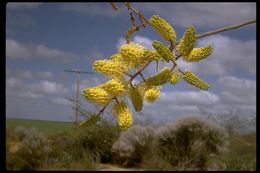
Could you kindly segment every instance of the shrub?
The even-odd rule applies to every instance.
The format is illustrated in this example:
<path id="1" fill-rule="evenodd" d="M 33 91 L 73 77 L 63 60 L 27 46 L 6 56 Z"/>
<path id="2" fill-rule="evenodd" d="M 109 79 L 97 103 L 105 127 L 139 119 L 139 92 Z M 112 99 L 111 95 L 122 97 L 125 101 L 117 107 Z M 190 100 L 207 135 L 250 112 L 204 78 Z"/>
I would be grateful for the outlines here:
<path id="1" fill-rule="evenodd" d="M 113 144 L 112 150 L 115 154 L 114 158 L 115 162 L 117 162 L 126 166 L 139 166 L 143 159 L 146 155 L 147 154 L 151 152 L 151 142 L 153 141 L 154 133 L 153 129 L 151 127 L 147 126 L 143 127 L 138 125 L 134 125 L 126 131 L 121 133 L 118 140 Z"/>
<path id="2" fill-rule="evenodd" d="M 34 128 L 27 128 L 19 126 L 17 127 L 16 127 L 12 134 L 8 134 L 10 137 L 7 138 L 7 153 L 6 157 L 7 169 L 14 170 L 31 170 L 35 169 L 41 165 L 41 163 L 47 162 L 46 161 L 49 153 L 51 149 L 46 137 L 44 135 Z"/>
<path id="3" fill-rule="evenodd" d="M 221 152 L 226 150 L 227 142 L 227 133 L 222 129 L 208 122 L 197 117 L 188 117 L 177 120 L 175 123 L 169 123 L 159 129 L 156 135 L 156 143 L 158 150 L 158 154 L 172 165 L 180 169 L 200 169 L 204 168 L 208 158 L 211 153 L 217 154 Z"/>
<path id="4" fill-rule="evenodd" d="M 118 137 L 119 133 L 119 131 L 118 127 L 112 125 L 106 122 L 102 122 L 104 123 L 98 126 L 92 126 L 84 128 L 77 128 L 73 134 L 73 140 L 75 141 L 75 145 L 89 152 L 96 161 L 100 160 L 102 162 L 108 162 L 112 159 L 112 154 L 111 149 L 113 144 Z"/>

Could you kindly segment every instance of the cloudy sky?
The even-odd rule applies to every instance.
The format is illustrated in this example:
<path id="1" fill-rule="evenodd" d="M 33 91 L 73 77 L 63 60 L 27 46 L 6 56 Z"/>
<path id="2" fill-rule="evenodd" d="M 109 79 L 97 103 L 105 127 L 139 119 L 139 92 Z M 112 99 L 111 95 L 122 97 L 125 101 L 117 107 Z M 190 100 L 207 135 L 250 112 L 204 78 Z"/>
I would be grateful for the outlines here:
<path id="1" fill-rule="evenodd" d="M 117 53 L 119 45 L 124 44 L 124 34 L 131 25 L 127 9 L 118 2 L 119 10 L 114 12 L 109 3 L 8 3 L 6 7 L 6 117 L 52 120 L 65 121 L 72 121 L 74 112 L 65 97 L 75 97 L 76 75 L 72 73 L 66 73 L 63 69 L 78 69 L 86 71 L 92 71 L 91 65 L 95 60 L 108 58 L 112 54 Z M 215 114 L 219 114 L 237 110 L 245 115 L 253 115 L 256 111 L 256 25 L 252 24 L 237 30 L 230 31 L 203 38 L 197 40 L 196 47 L 212 44 L 215 52 L 207 59 L 193 64 L 184 62 L 180 59 L 178 63 L 181 69 L 188 69 L 195 73 L 212 86 L 208 91 L 202 91 L 187 84 L 181 80 L 175 85 L 166 84 L 161 89 L 160 98 L 153 104 L 145 103 L 141 114 L 133 113 L 136 119 L 148 118 L 157 121 L 170 121 L 184 115 L 195 115 L 200 114 L 202 110 Z M 227 25 L 238 23 L 248 19 L 256 19 L 256 3 L 132 3 L 133 7 L 143 12 L 145 17 L 149 18 L 154 14 L 162 16 L 173 26 L 177 33 L 177 39 L 181 37 L 186 27 L 192 24 L 196 29 L 198 34 Z M 134 34 L 133 40 L 151 49 L 151 40 L 158 40 L 163 41 L 152 28 L 148 27 Z M 100 74 L 81 74 L 81 90 L 86 87 L 91 87 L 106 81 L 105 77 Z M 81 105 L 92 111 L 97 111 L 98 108 L 81 98 Z M 152 64 L 145 70 L 144 75 L 148 77 L 156 72 L 156 65 Z M 109 108 L 104 116 L 109 117 L 111 112 Z M 159 68 L 169 65 L 166 63 L 160 63 Z"/>

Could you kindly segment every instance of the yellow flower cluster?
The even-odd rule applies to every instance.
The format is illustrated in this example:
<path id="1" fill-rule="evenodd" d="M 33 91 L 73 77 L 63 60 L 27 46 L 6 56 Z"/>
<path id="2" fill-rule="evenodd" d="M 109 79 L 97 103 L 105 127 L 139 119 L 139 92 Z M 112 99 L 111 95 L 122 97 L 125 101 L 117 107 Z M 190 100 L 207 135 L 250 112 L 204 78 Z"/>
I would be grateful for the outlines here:
<path id="1" fill-rule="evenodd" d="M 184 60 L 188 62 L 194 62 L 199 61 L 208 57 L 213 51 L 213 47 L 211 45 L 207 45 L 209 46 L 206 46 L 198 48 L 194 48 L 188 56 L 184 56 Z"/>
<path id="2" fill-rule="evenodd" d="M 124 101 L 120 101 L 122 102 L 115 103 L 115 104 L 113 108 L 114 112 L 117 117 L 119 127 L 121 130 L 125 130 L 129 128 L 132 125 L 133 121 L 131 110 L 130 110 Z"/>
<path id="3" fill-rule="evenodd" d="M 118 61 L 123 61 L 123 58 L 121 54 L 119 53 L 117 53 L 112 55 L 109 57 L 113 60 Z"/>
<path id="4" fill-rule="evenodd" d="M 173 73 L 172 74 L 170 78 L 169 81 L 171 84 L 176 84 L 178 82 L 179 78 L 179 72 L 177 71 Z"/>
<path id="5" fill-rule="evenodd" d="M 103 89 L 99 87 L 94 87 L 90 88 L 87 88 L 83 90 L 83 96 L 88 100 L 91 102 L 93 102 L 99 105 L 105 105 L 110 101 L 110 97 L 108 93 L 109 92 L 107 92 Z"/>
<path id="6" fill-rule="evenodd" d="M 146 51 L 145 49 L 143 56 L 144 54 L 145 59 L 148 61 L 155 61 L 153 60 L 158 61 L 162 60 L 162 58 L 160 54 L 156 51 L 154 51 L 147 49 Z"/>
<path id="7" fill-rule="evenodd" d="M 133 87 L 129 88 L 129 92 L 130 98 L 136 112 L 140 112 L 142 109 L 143 103 L 143 99 L 141 94 L 138 88 L 139 87 L 131 88 Z"/>
<path id="8" fill-rule="evenodd" d="M 159 41 L 155 40 L 156 41 L 153 41 L 152 45 L 157 51 L 161 56 L 162 58 L 168 62 L 171 60 L 175 60 L 174 61 L 176 60 L 175 57 L 174 53 L 172 52 L 171 51 L 168 47 Z"/>
<path id="9" fill-rule="evenodd" d="M 160 72 L 155 75 L 150 77 L 146 79 L 146 83 L 149 85 L 156 86 L 162 85 L 168 82 L 170 77 L 171 77 L 171 71 L 168 67 L 164 67 Z"/>
<path id="10" fill-rule="evenodd" d="M 124 63 L 128 65 L 127 66 L 131 68 L 135 68 L 140 65 L 142 65 L 147 62 L 146 58 L 144 56 L 144 51 L 147 49 L 139 44 L 138 44 L 131 42 L 132 43 L 125 44 L 120 47 L 119 51 L 122 56 Z"/>
<path id="11" fill-rule="evenodd" d="M 117 96 L 119 96 L 123 94 L 125 90 L 125 86 L 124 84 L 113 79 L 111 80 L 110 80 L 103 84 L 102 84 L 98 86 L 108 92 L 111 98 Z"/>
<path id="12" fill-rule="evenodd" d="M 176 33 L 175 31 L 168 22 L 163 19 L 159 16 L 157 15 L 153 15 L 149 20 L 149 22 L 154 29 L 161 35 L 161 37 L 170 42 L 175 42 L 176 40 Z"/>
<path id="13" fill-rule="evenodd" d="M 176 46 L 176 50 L 184 56 L 185 56 L 189 55 L 192 50 L 193 50 L 196 40 L 196 31 L 194 27 L 190 26 L 191 27 L 186 28 L 185 32 L 183 36 L 180 40 L 179 44 Z"/>
<path id="14" fill-rule="evenodd" d="M 194 86 L 203 90 L 208 90 L 209 86 L 207 83 L 191 72 L 189 70 L 185 70 L 184 75 L 182 75 L 183 80 L 184 80 L 188 83 Z"/>
<path id="15" fill-rule="evenodd" d="M 114 60 L 110 60 L 104 59 L 106 60 L 98 60 L 93 63 L 93 70 L 94 70 L 107 76 L 113 79 L 123 80 L 122 79 L 124 78 L 124 74 L 127 70 L 127 67 L 122 63 L 118 61 Z"/>
<path id="16" fill-rule="evenodd" d="M 159 97 L 160 93 L 159 87 L 153 87 L 145 91 L 144 95 L 144 99 L 148 101 L 149 102 L 153 102 Z"/>

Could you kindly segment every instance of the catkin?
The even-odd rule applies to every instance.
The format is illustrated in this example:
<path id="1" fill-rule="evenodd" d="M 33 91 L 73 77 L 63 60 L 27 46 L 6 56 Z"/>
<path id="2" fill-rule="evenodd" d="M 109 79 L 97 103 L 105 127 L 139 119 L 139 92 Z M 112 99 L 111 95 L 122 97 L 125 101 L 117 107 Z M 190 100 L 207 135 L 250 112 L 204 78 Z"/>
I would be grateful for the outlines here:
<path id="1" fill-rule="evenodd" d="M 159 61 L 163 59 L 160 54 L 156 51 L 153 51 L 148 49 L 144 51 L 144 54 L 143 54 L 147 61 L 155 61 L 153 60 L 158 61 Z"/>
<path id="2" fill-rule="evenodd" d="M 208 89 L 210 86 L 204 81 L 194 74 L 188 70 L 185 70 L 184 75 L 182 75 L 183 80 L 184 80 L 188 83 L 194 86 L 203 90 L 208 90 Z"/>
<path id="3" fill-rule="evenodd" d="M 184 58 L 183 59 L 188 62 L 194 62 L 202 60 L 208 57 L 213 51 L 213 47 L 211 45 L 207 45 L 209 46 L 205 46 L 200 48 L 194 48 L 188 56 L 184 56 Z"/>
<path id="4" fill-rule="evenodd" d="M 125 64 L 130 68 L 135 68 L 139 66 L 140 65 L 142 65 L 147 62 L 146 58 L 144 56 L 144 51 L 147 49 L 142 46 L 142 45 L 131 42 L 130 43 L 122 45 L 119 50 Z"/>
<path id="5" fill-rule="evenodd" d="M 146 79 L 146 83 L 149 85 L 157 86 L 162 85 L 168 82 L 168 81 L 171 76 L 171 71 L 168 67 L 164 67 L 160 72 L 155 75 L 150 77 Z"/>
<path id="6" fill-rule="evenodd" d="M 91 102 L 93 102 L 99 105 L 105 105 L 110 101 L 110 97 L 108 93 L 109 92 L 107 92 L 103 89 L 99 87 L 94 87 L 90 88 L 87 88 L 83 90 L 83 96 L 88 100 Z"/>
<path id="7" fill-rule="evenodd" d="M 131 111 L 124 101 L 120 101 L 122 102 L 115 103 L 114 107 L 113 108 L 114 112 L 117 117 L 119 127 L 121 130 L 125 130 L 129 128 L 132 125 L 133 121 L 132 115 Z"/>
<path id="8" fill-rule="evenodd" d="M 129 93 L 130 99 L 133 105 L 136 112 L 140 112 L 142 109 L 143 103 L 143 99 L 141 94 L 138 88 L 139 87 L 131 88 L 133 87 L 129 88 Z"/>
<path id="9" fill-rule="evenodd" d="M 171 51 L 168 47 L 159 41 L 155 40 L 156 41 L 153 41 L 152 45 L 161 56 L 162 58 L 168 62 L 171 60 L 175 60 L 174 61 L 176 60 L 174 53 L 172 52 Z"/>
<path id="10" fill-rule="evenodd" d="M 169 80 L 170 83 L 172 84 L 176 84 L 178 82 L 179 78 L 179 72 L 177 71 L 175 72 L 173 72 Z"/>
<path id="11" fill-rule="evenodd" d="M 149 102 L 153 102 L 159 97 L 160 93 L 159 87 L 153 87 L 145 91 L 144 95 L 144 99 L 148 101 Z"/>
<path id="12" fill-rule="evenodd" d="M 101 88 L 108 92 L 111 97 L 119 96 L 123 94 L 125 90 L 125 86 L 124 84 L 113 79 L 112 79 L 101 85 L 100 84 L 100 88 Z"/>
<path id="13" fill-rule="evenodd" d="M 124 78 L 124 74 L 127 70 L 127 67 L 122 63 L 118 61 L 114 60 L 110 60 L 104 59 L 106 60 L 98 60 L 93 63 L 93 70 L 94 70 L 105 75 L 109 77 L 109 78 L 122 80 Z"/>
<path id="14" fill-rule="evenodd" d="M 159 16 L 157 15 L 153 15 L 149 20 L 149 22 L 154 29 L 159 33 L 162 38 L 170 42 L 175 42 L 176 40 L 176 33 L 175 31 L 168 22 L 163 19 Z"/>
<path id="15" fill-rule="evenodd" d="M 196 32 L 194 27 L 190 26 L 191 27 L 186 28 L 185 32 L 183 36 L 180 40 L 179 44 L 176 46 L 176 50 L 181 54 L 184 56 L 185 56 L 189 55 L 192 50 L 193 50 L 196 40 Z"/>

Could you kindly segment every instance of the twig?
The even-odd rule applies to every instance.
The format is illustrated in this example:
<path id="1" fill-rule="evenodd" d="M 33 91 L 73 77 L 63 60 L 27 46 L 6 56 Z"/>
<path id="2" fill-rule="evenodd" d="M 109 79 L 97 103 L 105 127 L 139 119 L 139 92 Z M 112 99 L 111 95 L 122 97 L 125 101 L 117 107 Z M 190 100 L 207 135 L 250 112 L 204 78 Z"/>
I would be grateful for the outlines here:
<path id="1" fill-rule="evenodd" d="M 132 80 L 146 68 L 150 63 L 149 61 L 148 63 L 147 63 L 138 71 L 131 77 L 133 78 L 130 78 L 129 82 L 132 82 Z"/>
<path id="2" fill-rule="evenodd" d="M 145 83 L 146 81 L 142 73 L 140 72 L 139 74 L 142 78 Z"/>
<path id="3" fill-rule="evenodd" d="M 113 3 L 110 3 L 113 9 L 116 11 L 118 10 L 118 8 L 116 4 L 112 2 Z"/>
<path id="4" fill-rule="evenodd" d="M 254 23 L 256 23 L 256 19 L 251 19 L 253 20 L 249 20 L 236 24 L 227 26 L 217 29 L 210 31 L 200 34 L 199 33 L 196 37 L 197 39 L 200 38 L 208 36 L 222 32 L 228 31 L 231 30 L 237 29 L 244 26 Z"/>

